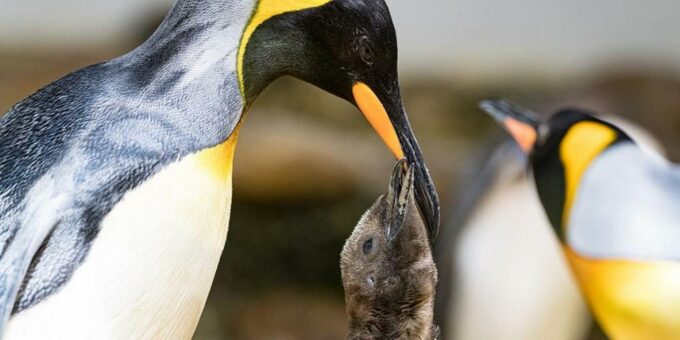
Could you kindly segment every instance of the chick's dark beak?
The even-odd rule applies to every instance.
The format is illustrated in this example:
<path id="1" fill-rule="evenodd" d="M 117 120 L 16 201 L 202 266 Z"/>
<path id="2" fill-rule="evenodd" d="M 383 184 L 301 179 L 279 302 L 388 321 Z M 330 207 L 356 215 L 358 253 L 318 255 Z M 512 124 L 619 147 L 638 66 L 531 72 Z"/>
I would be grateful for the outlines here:
<path id="1" fill-rule="evenodd" d="M 440 207 L 438 195 L 427 168 L 423 160 L 422 153 L 411 127 L 398 90 L 386 91 L 380 96 L 370 87 L 363 83 L 359 82 L 353 85 L 353 93 L 356 104 L 397 159 L 405 158 L 410 166 L 414 168 L 414 175 L 415 199 L 421 214 L 426 223 L 431 240 L 435 240 L 438 233 L 440 220 Z"/>
<path id="2" fill-rule="evenodd" d="M 408 165 L 406 159 L 401 159 L 396 165 L 393 171 L 386 199 L 386 207 L 384 224 L 387 239 L 391 242 L 395 241 L 403 226 L 409 206 L 409 203 L 413 196 L 415 172 L 414 171 L 415 167 Z"/>

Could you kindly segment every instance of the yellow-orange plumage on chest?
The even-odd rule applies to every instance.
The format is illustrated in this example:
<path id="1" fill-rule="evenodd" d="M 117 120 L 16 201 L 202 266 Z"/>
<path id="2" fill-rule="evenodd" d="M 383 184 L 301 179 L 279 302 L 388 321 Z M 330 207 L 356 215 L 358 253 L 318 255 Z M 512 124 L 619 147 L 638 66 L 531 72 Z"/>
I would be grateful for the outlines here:
<path id="1" fill-rule="evenodd" d="M 615 340 L 641 340 L 680 339 L 680 265 L 672 262 L 619 261 L 615 260 L 592 260 L 584 258 L 567 248 L 565 252 L 582 290 L 594 313 L 607 333 Z"/>

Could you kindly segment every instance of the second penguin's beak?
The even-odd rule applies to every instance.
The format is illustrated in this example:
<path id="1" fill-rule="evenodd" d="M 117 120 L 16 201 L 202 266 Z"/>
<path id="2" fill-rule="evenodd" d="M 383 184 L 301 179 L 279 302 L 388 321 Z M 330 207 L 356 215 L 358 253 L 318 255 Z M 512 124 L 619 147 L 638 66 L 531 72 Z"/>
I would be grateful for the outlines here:
<path id="1" fill-rule="evenodd" d="M 415 187 L 415 199 L 421 214 L 426 222 L 430 237 L 434 241 L 438 233 L 440 220 L 440 207 L 438 195 L 422 157 L 422 153 L 412 130 L 400 96 L 400 91 L 396 89 L 379 93 L 374 92 L 372 88 L 362 82 L 358 82 L 353 85 L 352 93 L 357 106 L 366 117 L 372 126 L 397 159 L 406 158 L 409 165 L 414 166 L 415 177 L 414 181 Z"/>
<path id="2" fill-rule="evenodd" d="M 526 154 L 530 154 L 534 147 L 538 138 L 539 130 L 542 123 L 536 114 L 508 101 L 502 100 L 495 101 L 491 100 L 480 102 L 480 108 L 485 111 L 495 119 L 515 140 Z"/>

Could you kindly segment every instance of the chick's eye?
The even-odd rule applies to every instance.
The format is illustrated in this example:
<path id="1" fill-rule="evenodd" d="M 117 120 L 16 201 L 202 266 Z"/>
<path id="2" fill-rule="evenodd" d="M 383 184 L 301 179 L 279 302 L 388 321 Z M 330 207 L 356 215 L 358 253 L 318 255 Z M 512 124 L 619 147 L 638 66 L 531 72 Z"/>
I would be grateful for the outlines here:
<path id="1" fill-rule="evenodd" d="M 372 45 L 368 38 L 364 36 L 359 39 L 358 44 L 358 51 L 362 61 L 369 65 L 372 65 L 374 61 L 374 53 Z"/>
<path id="2" fill-rule="evenodd" d="M 370 254 L 373 250 L 374 246 L 374 243 L 373 238 L 369 238 L 371 239 L 366 240 L 363 245 L 363 253 L 366 255 Z"/>

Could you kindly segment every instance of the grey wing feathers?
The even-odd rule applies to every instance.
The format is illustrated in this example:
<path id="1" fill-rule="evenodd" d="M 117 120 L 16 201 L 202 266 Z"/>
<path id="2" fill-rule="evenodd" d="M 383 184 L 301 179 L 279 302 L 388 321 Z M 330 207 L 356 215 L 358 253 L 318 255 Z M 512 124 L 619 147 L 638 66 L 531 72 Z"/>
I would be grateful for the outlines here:
<path id="1" fill-rule="evenodd" d="M 468 180 L 464 181 L 466 185 L 460 195 L 455 205 L 455 210 L 447 224 L 448 226 L 445 231 L 449 236 L 443 239 L 450 240 L 458 231 L 458 226 L 463 226 L 474 213 L 475 208 L 488 192 L 498 181 L 505 180 L 517 180 L 526 175 L 526 170 L 527 158 L 522 152 L 514 141 L 510 140 L 495 146 L 487 158 L 482 164 L 477 171 L 473 172 Z"/>
<path id="2" fill-rule="evenodd" d="M 451 300 L 449 295 L 452 291 L 451 287 L 456 283 L 453 271 L 453 261 L 452 250 L 459 244 L 461 230 L 475 213 L 476 209 L 480 203 L 499 182 L 514 181 L 523 178 L 526 174 L 526 165 L 527 159 L 515 142 L 510 139 L 498 145 L 494 144 L 490 151 L 486 152 L 486 157 L 476 171 L 472 172 L 467 179 L 462 181 L 465 185 L 456 197 L 454 213 L 448 219 L 434 250 L 435 259 L 439 266 L 439 281 L 435 314 L 437 323 L 442 327 L 442 333 L 446 334 L 449 330 L 447 330 L 449 317 Z"/>
<path id="3" fill-rule="evenodd" d="M 80 70 L 48 86 L 19 104 L 0 119 L 0 258 L 5 282 L 0 293 L 0 322 L 9 318 L 9 312 L 15 313 L 29 308 L 58 290 L 69 278 L 85 257 L 104 217 L 127 191 L 135 187 L 167 165 L 187 155 L 216 145 L 227 139 L 239 118 L 242 107 L 239 100 L 229 100 L 233 105 L 221 108 L 206 100 L 204 104 L 220 108 L 212 112 L 200 106 L 186 107 L 179 106 L 172 95 L 150 98 L 130 98 L 134 85 L 129 83 L 121 62 L 112 61 Z M 201 119 L 191 119 L 195 114 L 190 108 L 201 112 Z"/>
<path id="4" fill-rule="evenodd" d="M 12 236 L 11 240 L 5 248 L 0 264 L 0 336 L 4 331 L 4 327 L 15 306 L 16 297 L 22 287 L 26 274 L 29 270 L 33 258 L 58 221 L 59 210 L 63 208 L 64 200 L 57 197 L 44 196 L 43 200 L 36 200 L 33 204 L 41 206 L 40 212 L 30 211 L 31 207 L 22 217 L 26 220 L 19 222 L 23 225 L 31 227 L 18 228 Z"/>
<path id="5" fill-rule="evenodd" d="M 68 198 L 58 190 L 58 178 L 47 174 L 65 156 L 70 142 L 81 129 L 85 120 L 83 116 L 74 115 L 73 112 L 83 112 L 87 104 L 87 98 L 71 95 L 75 92 L 91 93 L 92 82 L 97 80 L 97 65 L 74 73 L 50 85 L 18 104 L 0 119 L 0 336 L 6 322 L 15 306 L 16 298 L 22 287 L 33 257 L 58 223 L 61 211 L 65 208 Z M 89 74 L 86 78 L 82 74 Z M 62 86 L 67 83 L 71 86 Z"/>
<path id="6" fill-rule="evenodd" d="M 103 219 L 125 193 L 153 175 L 164 166 L 185 156 L 222 143 L 230 136 L 240 119 L 244 107 L 236 70 L 236 51 L 244 23 L 229 17 L 215 17 L 210 20 L 167 22 L 144 45 L 125 56 L 77 71 L 51 84 L 18 104 L 0 120 L 0 264 L 3 276 L 0 280 L 0 323 L 8 318 L 9 311 L 18 312 L 31 307 L 60 288 L 69 278 L 85 257 Z M 233 42 L 223 58 L 209 65 L 200 65 L 201 72 L 192 72 L 194 57 L 216 47 L 205 38 L 214 35 Z M 234 10 L 251 11 L 251 2 L 234 2 Z M 207 40 L 206 46 L 190 45 Z M 234 18 L 249 18 L 235 14 Z"/>

